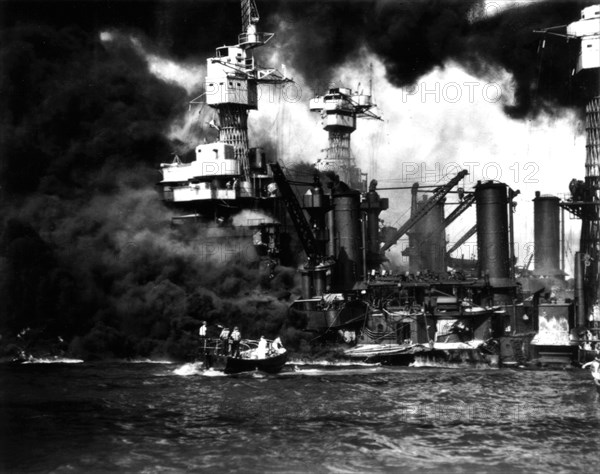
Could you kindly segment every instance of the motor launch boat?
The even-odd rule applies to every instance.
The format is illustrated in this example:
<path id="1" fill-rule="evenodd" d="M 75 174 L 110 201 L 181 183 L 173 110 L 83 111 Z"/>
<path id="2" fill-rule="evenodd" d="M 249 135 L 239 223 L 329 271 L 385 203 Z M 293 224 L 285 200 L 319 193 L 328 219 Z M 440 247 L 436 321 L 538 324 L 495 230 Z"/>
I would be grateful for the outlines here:
<path id="1" fill-rule="evenodd" d="M 288 355 L 286 349 L 282 347 L 277 348 L 273 346 L 272 341 L 265 340 L 265 347 L 261 347 L 260 341 L 254 340 L 244 340 L 240 342 L 240 348 L 239 357 L 229 353 L 220 339 L 207 339 L 204 347 L 203 354 L 201 358 L 206 369 L 220 370 L 227 374 L 235 374 L 244 372 L 259 371 L 274 374 L 279 373 L 282 369 L 287 361 Z"/>

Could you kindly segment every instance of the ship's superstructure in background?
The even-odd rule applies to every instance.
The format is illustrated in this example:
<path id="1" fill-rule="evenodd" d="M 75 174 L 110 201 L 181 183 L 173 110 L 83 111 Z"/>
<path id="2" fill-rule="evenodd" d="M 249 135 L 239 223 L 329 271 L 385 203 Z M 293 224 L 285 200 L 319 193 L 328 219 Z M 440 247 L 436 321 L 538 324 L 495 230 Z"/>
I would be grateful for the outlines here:
<path id="1" fill-rule="evenodd" d="M 342 87 L 332 88 L 323 96 L 317 96 L 310 100 L 310 111 L 320 112 L 324 129 L 328 132 L 328 145 L 325 157 L 318 160 L 314 167 L 321 173 L 330 172 L 338 176 L 339 180 L 347 184 L 351 188 L 365 193 L 367 189 L 367 177 L 356 165 L 351 149 L 350 143 L 351 135 L 356 129 L 357 118 L 366 118 L 381 119 L 373 111 L 375 106 L 372 101 L 372 89 L 370 80 L 368 94 L 361 90 L 353 92 L 348 88 Z"/>
<path id="2" fill-rule="evenodd" d="M 537 195 L 534 200 L 535 220 L 535 273 L 544 283 L 544 288 L 553 303 L 557 303 L 556 293 L 564 288 L 564 274 L 559 268 L 559 241 L 564 240 L 559 238 L 559 207 L 566 210 L 582 221 L 579 252 L 575 253 L 574 270 L 575 285 L 573 303 L 540 305 L 538 332 L 532 343 L 541 359 L 564 359 L 577 354 L 580 362 L 592 356 L 596 347 L 600 348 L 600 103 L 600 4 L 582 9 L 581 19 L 566 26 L 566 34 L 555 32 L 563 26 L 542 31 L 580 41 L 580 50 L 574 71 L 575 82 L 590 98 L 585 110 L 586 120 L 586 155 L 584 180 L 573 179 L 569 185 L 571 197 L 561 201 L 558 197 Z"/>

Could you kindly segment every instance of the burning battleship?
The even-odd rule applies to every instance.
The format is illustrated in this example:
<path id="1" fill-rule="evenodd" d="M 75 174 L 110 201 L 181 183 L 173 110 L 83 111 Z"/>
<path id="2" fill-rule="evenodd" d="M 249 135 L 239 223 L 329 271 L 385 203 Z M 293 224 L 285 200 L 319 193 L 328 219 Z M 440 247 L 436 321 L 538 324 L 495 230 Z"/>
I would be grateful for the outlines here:
<path id="1" fill-rule="evenodd" d="M 350 138 L 360 117 L 377 119 L 370 86 L 367 92 L 337 86 L 310 101 L 310 110 L 320 113 L 330 141 L 325 156 L 315 164 L 314 180 L 300 199 L 279 163 L 267 160 L 261 148 L 248 148 L 247 112 L 257 108 L 257 85 L 263 82 L 278 84 L 289 80 L 275 70 L 257 68 L 251 51 L 265 44 L 273 35 L 257 32 L 258 14 L 254 0 L 242 0 L 242 31 L 236 45 L 217 48 L 216 55 L 207 61 L 205 101 L 218 112 L 219 141 L 196 146 L 194 162 L 162 164 L 164 200 L 178 209 L 193 212 L 177 217 L 181 220 L 214 219 L 224 222 L 242 209 L 260 209 L 274 217 L 273 222 L 254 225 L 255 241 L 267 248 L 269 257 L 276 260 L 282 254 L 279 241 L 280 223 L 289 217 L 306 255 L 306 262 L 300 267 L 301 295 L 289 308 L 290 325 L 314 334 L 317 340 L 349 343 L 345 357 L 371 362 L 406 364 L 422 361 L 468 362 L 511 365 L 535 360 L 543 364 L 581 362 L 589 358 L 600 341 L 600 98 L 596 86 L 586 110 L 587 153 L 584 180 L 573 179 L 568 199 L 537 193 L 534 201 L 534 271 L 529 271 L 530 260 L 517 272 L 514 248 L 514 199 L 520 192 L 498 181 L 479 181 L 471 190 L 460 184 L 469 173 L 465 169 L 423 194 L 418 182 L 412 186 L 410 218 L 398 228 L 382 228 L 380 214 L 390 207 L 389 199 L 380 196 L 376 179 L 369 182 L 352 157 Z M 582 41 L 576 70 L 577 75 L 597 77 L 600 66 L 600 6 L 585 7 L 580 20 L 568 25 L 565 36 Z M 561 248 L 564 210 L 582 220 L 580 250 L 575 257 L 575 294 L 568 294 Z M 444 230 L 470 207 L 475 205 L 476 223 L 449 249 Z M 409 247 L 402 252 L 409 260 L 408 270 L 400 271 L 389 263 L 386 252 L 408 234 Z M 477 260 L 453 258 L 452 253 L 472 236 L 477 235 Z M 453 211 L 446 215 L 446 197 L 455 192 L 460 199 Z M 557 31 L 550 27 L 544 34 Z"/>

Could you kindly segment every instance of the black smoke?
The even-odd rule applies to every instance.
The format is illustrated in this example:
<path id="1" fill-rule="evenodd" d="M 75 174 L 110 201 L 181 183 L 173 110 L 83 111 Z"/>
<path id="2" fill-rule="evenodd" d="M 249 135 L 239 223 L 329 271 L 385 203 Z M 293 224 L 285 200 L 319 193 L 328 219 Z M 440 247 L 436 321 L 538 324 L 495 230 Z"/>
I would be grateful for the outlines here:
<path id="1" fill-rule="evenodd" d="M 296 284 L 294 272 L 285 268 L 276 269 L 275 278 L 258 266 L 247 238 L 225 241 L 208 224 L 191 230 L 170 228 L 170 213 L 163 205 L 156 190 L 159 163 L 169 161 L 174 145 L 165 138 L 171 122 L 186 110 L 189 98 L 183 89 L 163 82 L 150 74 L 146 60 L 127 42 L 102 43 L 100 33 L 110 28 L 135 35 L 164 55 L 180 44 L 178 23 L 183 11 L 172 17 L 173 24 L 163 22 L 163 12 L 172 8 L 170 2 L 3 2 L 2 28 L 0 32 L 0 93 L 3 99 L 0 142 L 0 190 L 4 209 L 0 218 L 0 351 L 13 355 L 17 350 L 63 352 L 82 357 L 188 356 L 197 348 L 196 330 L 203 319 L 215 330 L 217 324 L 238 324 L 248 336 L 278 334 L 287 310 L 286 300 Z M 206 21 L 183 21 L 196 31 L 188 39 L 187 51 L 202 51 L 222 41 L 216 31 L 221 29 L 208 20 L 208 11 L 221 11 L 215 2 L 201 5 Z"/>
<path id="2" fill-rule="evenodd" d="M 283 24 L 283 31 L 277 39 L 282 48 L 291 53 L 294 66 L 299 68 L 312 87 L 323 89 L 336 78 L 332 76 L 334 69 L 348 60 L 356 60 L 363 46 L 377 55 L 385 64 L 388 81 L 399 87 L 411 86 L 435 67 L 443 67 L 452 60 L 484 80 L 495 80 L 495 68 L 502 67 L 515 77 L 515 103 L 506 106 L 505 112 L 515 118 L 535 116 L 541 112 L 552 113 L 558 108 L 579 107 L 588 100 L 590 90 L 573 81 L 571 73 L 576 62 L 579 42 L 551 36 L 542 36 L 534 31 L 579 20 L 581 8 L 598 2 L 590 1 L 543 1 L 528 3 L 508 3 L 473 0 L 393 0 L 312 2 L 291 0 L 279 4 L 279 10 L 272 18 L 271 29 Z M 539 46 L 545 37 L 547 46 L 542 51 Z M 598 93 L 597 82 L 592 92 Z"/>

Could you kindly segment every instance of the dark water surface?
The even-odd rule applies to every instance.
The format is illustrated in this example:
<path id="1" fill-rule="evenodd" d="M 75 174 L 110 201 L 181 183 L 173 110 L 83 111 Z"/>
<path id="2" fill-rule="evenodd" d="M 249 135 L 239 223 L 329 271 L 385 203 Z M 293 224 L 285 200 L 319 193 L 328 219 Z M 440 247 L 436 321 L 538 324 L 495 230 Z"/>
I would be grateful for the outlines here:
<path id="1" fill-rule="evenodd" d="M 232 377 L 203 375 L 188 365 L 138 363 L 86 364 L 32 364 L 0 367 L 1 400 L 0 409 L 0 471 L 5 472 L 295 472 L 499 472 L 561 472 L 600 473 L 600 401 L 588 372 L 580 371 L 539 371 L 424 368 L 342 367 L 299 366 L 277 376 L 254 374 Z"/>

